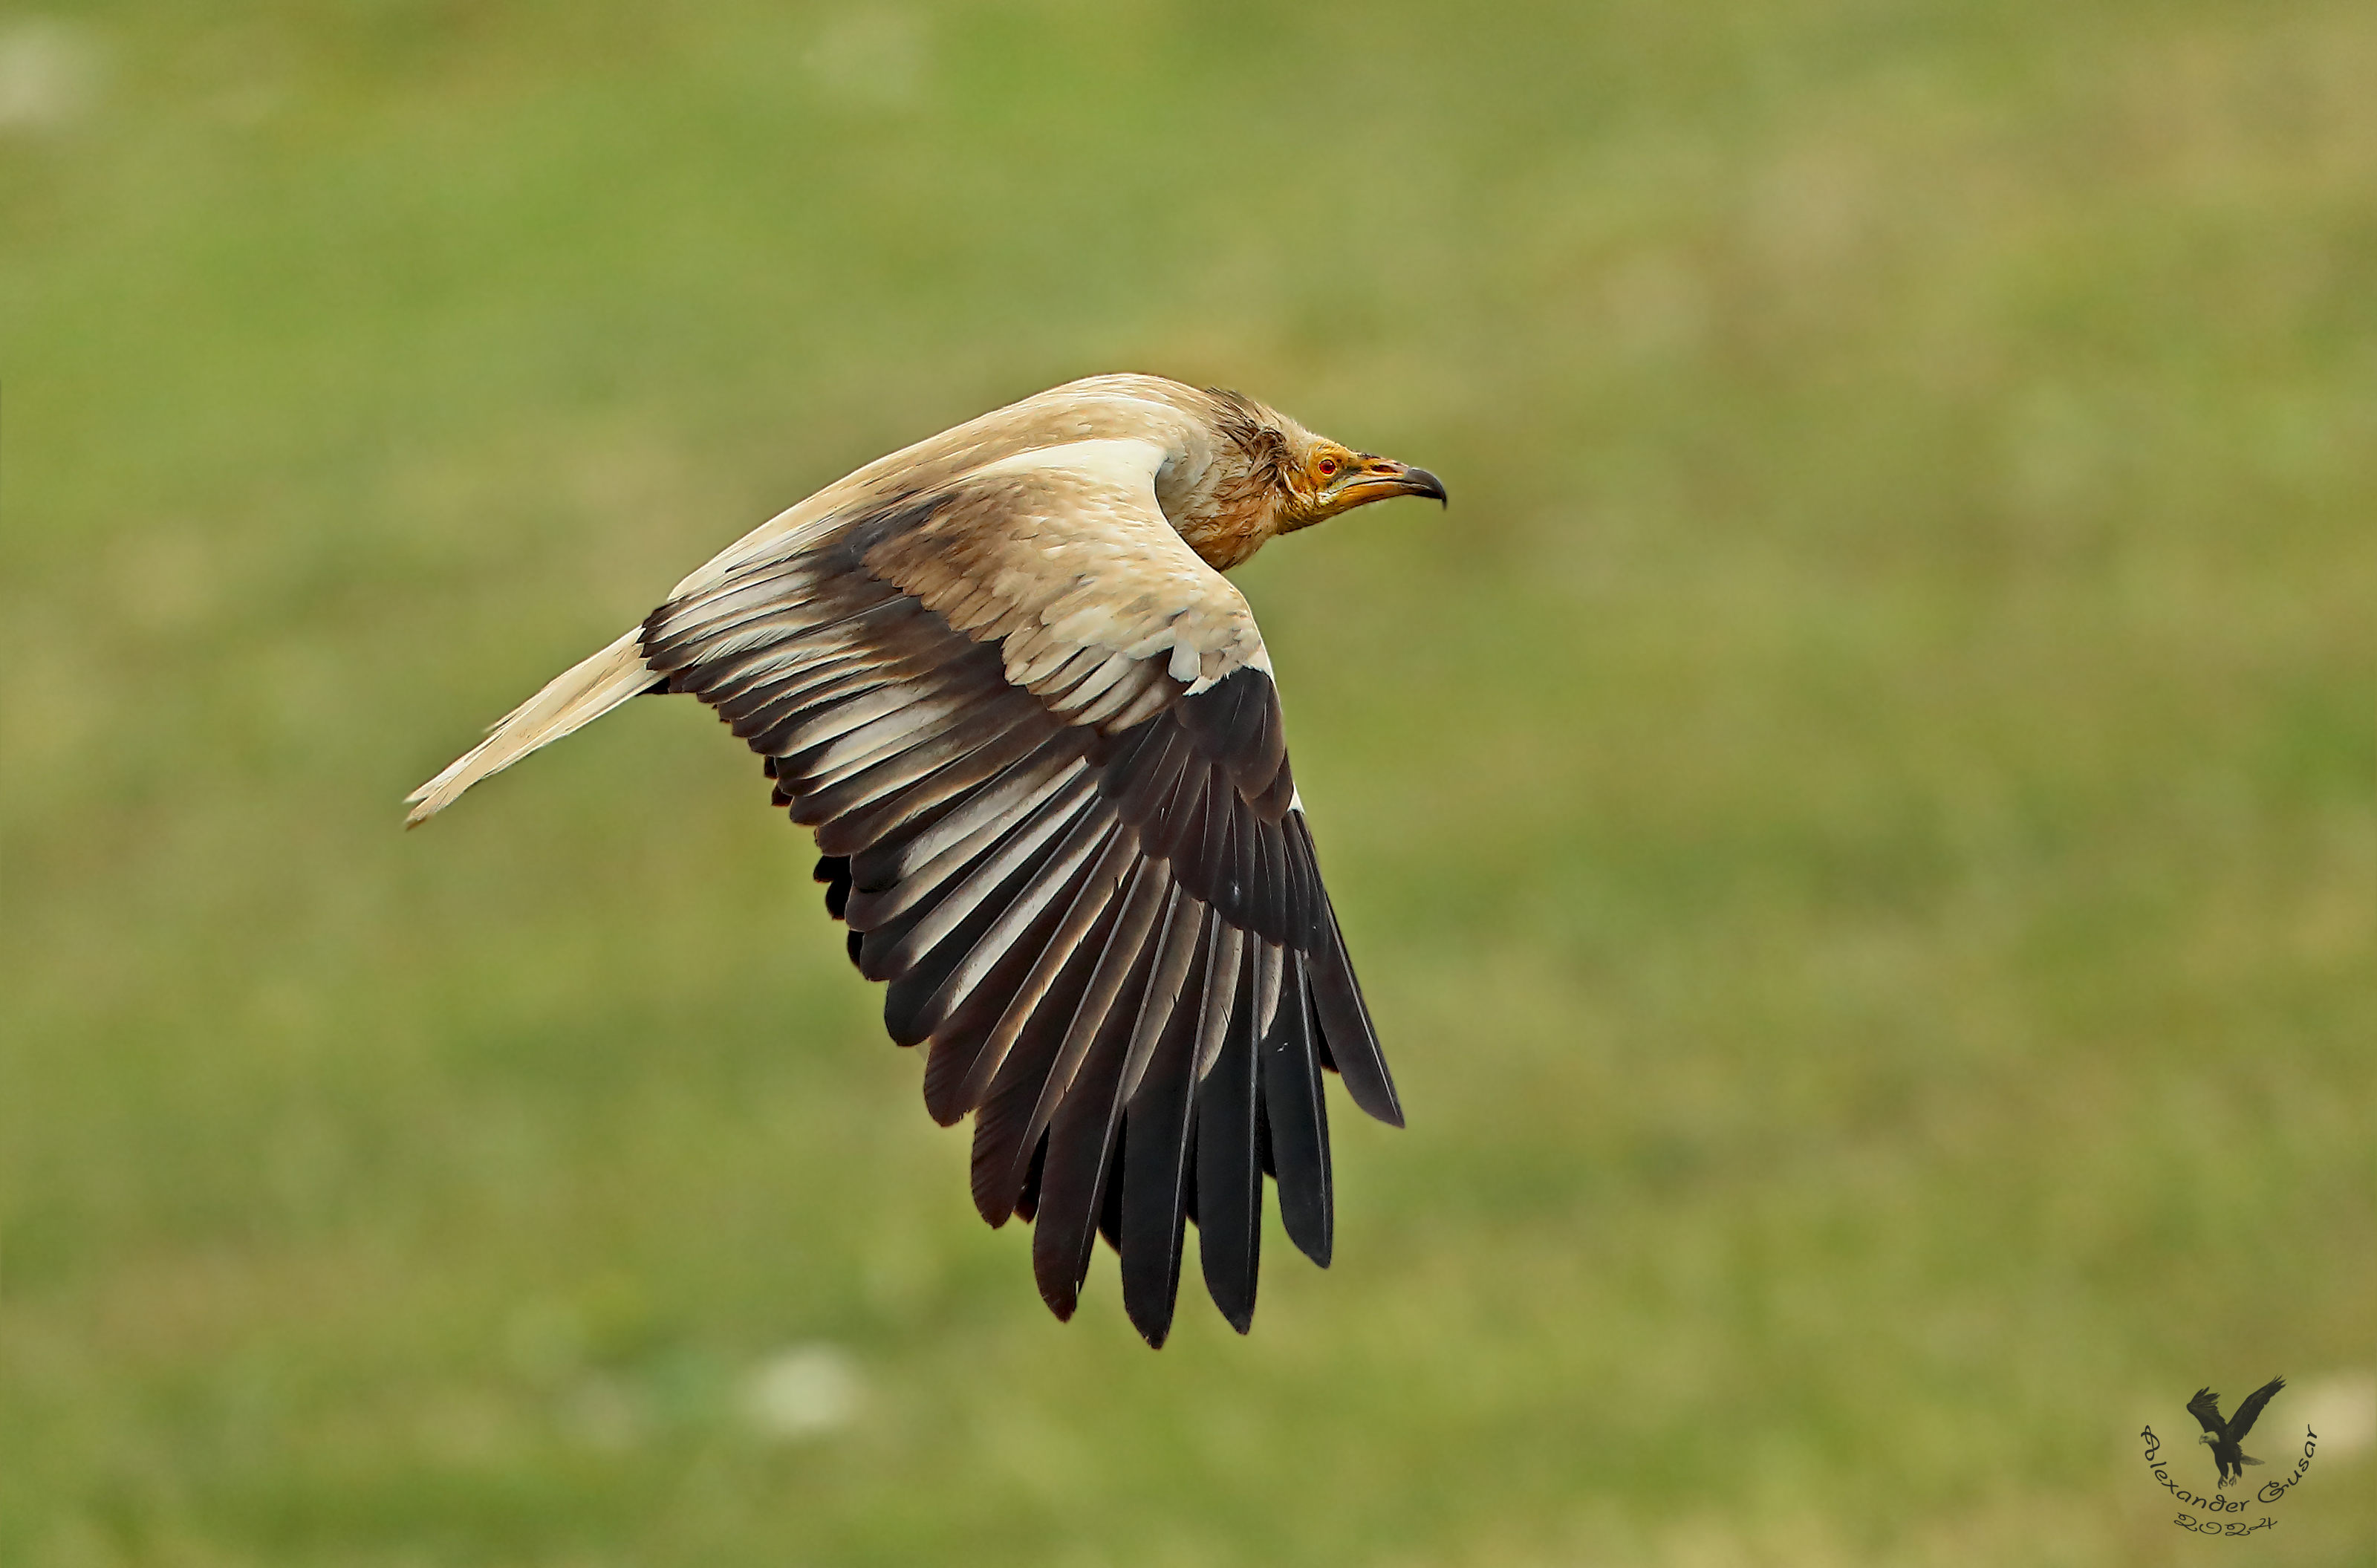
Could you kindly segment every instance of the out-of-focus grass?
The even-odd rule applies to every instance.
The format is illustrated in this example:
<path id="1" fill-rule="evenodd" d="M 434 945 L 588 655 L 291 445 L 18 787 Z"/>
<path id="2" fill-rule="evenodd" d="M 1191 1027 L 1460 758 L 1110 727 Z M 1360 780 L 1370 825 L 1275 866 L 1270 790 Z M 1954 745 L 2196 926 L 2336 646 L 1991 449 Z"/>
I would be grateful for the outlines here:
<path id="1" fill-rule="evenodd" d="M 973 6 L 836 11 L 375 2 L 90 7 L 0 28 L 6 1071 L 0 1107 L 0 1559 L 12 1563 L 2150 1563 L 2180 1539 L 2134 1454 L 2142 1420 L 2185 1443 L 2187 1393 L 2369 1364 L 2377 1286 L 2377 18 L 2365 5 L 1619 5 L 1499 9 Z M 1243 574 L 1285 675 L 1300 778 L 1412 1114 L 1398 1134 L 1341 1111 L 1340 1262 L 1318 1275 L 1278 1243 L 1250 1340 L 1195 1303 L 1161 1357 L 1136 1344 L 1105 1273 L 1070 1327 L 1033 1299 L 1022 1239 L 973 1220 L 960 1138 L 929 1126 L 746 754 L 688 705 L 639 704 L 404 836 L 396 797 L 752 521 L 876 453 L 1058 378 L 1126 366 L 1243 385 L 1328 431 L 1446 473 L 1456 505 L 1368 512 L 1280 546 Z M 806 1342 L 842 1347 L 865 1388 L 854 1420 L 804 1443 L 770 1442 L 744 1415 L 751 1369 Z M 2283 1508 L 2262 1561 L 2344 1562 L 2377 1535 L 2367 1456 L 2334 1451 Z"/>

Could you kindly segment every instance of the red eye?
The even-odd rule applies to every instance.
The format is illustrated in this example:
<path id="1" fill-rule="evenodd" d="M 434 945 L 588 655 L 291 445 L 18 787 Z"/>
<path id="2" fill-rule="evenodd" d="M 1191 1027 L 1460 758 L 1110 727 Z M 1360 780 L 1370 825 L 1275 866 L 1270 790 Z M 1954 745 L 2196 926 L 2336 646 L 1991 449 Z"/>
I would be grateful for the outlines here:
<path id="1" fill-rule="evenodd" d="M 1339 464 L 1334 457 L 1323 456 L 1317 461 L 1316 472 L 1324 478 L 1334 475 L 1338 472 Z"/>

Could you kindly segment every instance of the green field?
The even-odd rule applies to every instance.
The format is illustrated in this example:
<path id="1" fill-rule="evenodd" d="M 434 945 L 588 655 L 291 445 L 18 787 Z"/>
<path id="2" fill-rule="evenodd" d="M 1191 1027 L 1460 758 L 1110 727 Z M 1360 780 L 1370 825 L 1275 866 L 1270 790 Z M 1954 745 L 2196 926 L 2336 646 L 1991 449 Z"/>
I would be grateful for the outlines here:
<path id="1" fill-rule="evenodd" d="M 11 668 L 0 706 L 0 1564 L 519 1565 L 2043 1565 L 2377 1562 L 2377 1448 L 2351 1441 L 2377 1355 L 2377 7 L 2337 4 L 1613 0 L 1494 9 L 982 3 L 842 10 L 424 0 L 77 5 L 0 16 L 0 596 Z M 1298 777 L 1410 1117 L 1391 1132 L 1338 1101 L 1338 1262 L 1315 1272 L 1275 1235 L 1250 1338 L 1188 1295 L 1169 1348 L 1139 1343 L 1103 1254 L 1073 1324 L 1039 1306 L 1023 1236 L 974 1219 L 962 1135 L 934 1129 L 750 757 L 690 701 L 639 702 L 404 834 L 399 797 L 753 522 L 866 459 L 1044 385 L 1126 367 L 1241 387 L 1332 435 L 1442 473 L 1453 505 L 1374 508 L 1274 546 L 1241 575 L 1281 669 Z M 2341 1424 L 2267 1534 L 2216 1546 L 2184 1535 L 2138 1457 L 2146 1420 L 2209 1482 L 2183 1401 L 2206 1382 L 2231 1403 L 2274 1372 L 2293 1381 L 2249 1444 L 2281 1473 L 2314 1406 Z M 787 1353 L 813 1371 L 806 1434 L 770 1429 L 753 1400 Z"/>

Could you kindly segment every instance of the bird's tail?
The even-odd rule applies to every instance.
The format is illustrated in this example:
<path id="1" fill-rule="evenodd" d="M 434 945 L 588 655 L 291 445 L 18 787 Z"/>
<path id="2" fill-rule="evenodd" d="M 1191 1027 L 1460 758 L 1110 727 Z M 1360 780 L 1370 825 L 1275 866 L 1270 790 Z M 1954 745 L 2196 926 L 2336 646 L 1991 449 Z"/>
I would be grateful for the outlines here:
<path id="1" fill-rule="evenodd" d="M 407 827 L 417 825 L 453 802 L 472 784 L 599 717 L 651 687 L 655 677 L 646 666 L 638 628 L 559 676 L 490 728 L 484 740 L 408 796 Z"/>
<path id="2" fill-rule="evenodd" d="M 2240 1454 L 2240 1457 L 2242 1464 L 2246 1465 L 2260 1466 L 2264 1463 L 2252 1455 Z"/>

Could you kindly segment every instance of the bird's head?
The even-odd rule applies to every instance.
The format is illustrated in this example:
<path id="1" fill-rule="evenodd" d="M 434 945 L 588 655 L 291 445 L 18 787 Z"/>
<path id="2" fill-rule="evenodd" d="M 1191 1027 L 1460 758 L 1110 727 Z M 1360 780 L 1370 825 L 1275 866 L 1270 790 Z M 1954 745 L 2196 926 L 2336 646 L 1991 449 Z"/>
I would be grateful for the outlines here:
<path id="1" fill-rule="evenodd" d="M 1433 473 L 1392 459 L 1360 451 L 1306 429 L 1293 420 L 1236 392 L 1208 388 L 1199 411 L 1219 438 L 1205 463 L 1158 478 L 1158 496 L 1176 528 L 1208 564 L 1225 570 L 1249 557 L 1269 539 L 1318 523 L 1358 506 L 1399 496 L 1420 496 L 1445 501 L 1446 488 Z"/>
<path id="2" fill-rule="evenodd" d="M 1302 440 L 1290 439 L 1276 478 L 1281 493 L 1279 532 L 1285 533 L 1315 523 L 1370 502 L 1404 496 L 1421 496 L 1447 502 L 1445 487 L 1433 473 L 1375 454 L 1356 451 L 1328 438 L 1297 432 Z"/>
<path id="3" fill-rule="evenodd" d="M 2216 1446 L 2219 1439 L 2214 1434 L 2207 1431 L 2199 1435 L 2198 1441 L 2201 1445 L 2209 1446 Z"/>

